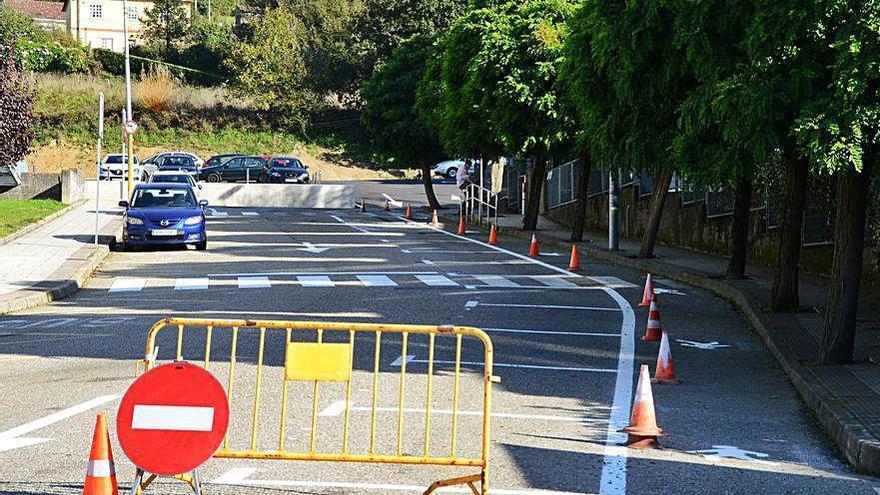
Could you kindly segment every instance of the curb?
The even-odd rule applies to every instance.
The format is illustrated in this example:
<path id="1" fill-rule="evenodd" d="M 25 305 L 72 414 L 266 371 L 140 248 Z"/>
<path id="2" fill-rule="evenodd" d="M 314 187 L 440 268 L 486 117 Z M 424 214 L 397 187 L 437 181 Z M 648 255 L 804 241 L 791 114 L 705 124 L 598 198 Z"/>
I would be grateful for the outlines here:
<path id="1" fill-rule="evenodd" d="M 584 242 L 578 242 L 579 248 L 592 258 L 654 274 L 706 290 L 731 302 L 754 329 L 790 380 L 806 405 L 833 440 L 850 465 L 860 472 L 880 476 L 880 440 L 869 432 L 860 421 L 851 414 L 840 400 L 833 396 L 811 371 L 800 362 L 789 347 L 773 339 L 771 331 L 772 326 L 757 301 L 741 290 L 724 281 L 711 279 L 701 274 L 653 260 L 628 258 L 593 247 Z M 530 240 L 532 232 L 508 228 L 498 228 L 499 233 L 526 240 Z M 561 248 L 567 248 L 573 243 L 552 238 L 545 238 L 542 242 Z"/>
<path id="2" fill-rule="evenodd" d="M 0 245 L 3 245 L 13 241 L 33 231 L 58 218 L 87 202 L 89 200 L 84 198 L 57 211 L 37 221 L 27 225 L 19 229 L 0 239 Z"/>

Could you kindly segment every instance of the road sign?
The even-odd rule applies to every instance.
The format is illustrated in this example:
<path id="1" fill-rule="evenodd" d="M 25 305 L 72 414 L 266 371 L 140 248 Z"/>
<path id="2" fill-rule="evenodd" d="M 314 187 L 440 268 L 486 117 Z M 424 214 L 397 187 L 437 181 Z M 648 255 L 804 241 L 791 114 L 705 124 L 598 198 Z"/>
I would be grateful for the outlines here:
<path id="1" fill-rule="evenodd" d="M 133 120 L 128 120 L 125 124 L 125 130 L 127 134 L 131 135 L 135 134 L 138 130 L 139 129 L 139 125 Z"/>
<path id="2" fill-rule="evenodd" d="M 201 367 L 182 362 L 176 362 L 155 368 L 140 377 L 130 386 L 121 402 L 117 418 L 117 430 L 120 443 L 124 452 L 135 465 L 148 472 L 160 475 L 172 475 L 186 473 L 196 468 L 212 456 L 219 446 L 227 430 L 229 418 L 228 404 L 223 387 L 211 374 Z"/>

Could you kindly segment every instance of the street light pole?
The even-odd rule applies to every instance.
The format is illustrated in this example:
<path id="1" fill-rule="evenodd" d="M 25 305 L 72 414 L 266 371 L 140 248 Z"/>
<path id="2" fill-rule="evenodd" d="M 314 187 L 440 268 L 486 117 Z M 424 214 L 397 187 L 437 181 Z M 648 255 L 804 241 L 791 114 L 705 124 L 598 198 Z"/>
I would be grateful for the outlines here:
<path id="1" fill-rule="evenodd" d="M 126 118 L 133 121 L 132 105 L 129 42 L 128 19 L 128 4 L 127 0 L 123 0 L 123 22 L 124 44 L 125 85 L 126 87 Z M 133 137 L 130 133 L 128 136 L 128 154 L 127 152 L 128 164 L 127 197 L 130 197 L 133 184 Z M 125 126 L 125 122 L 123 122 L 123 127 Z"/>

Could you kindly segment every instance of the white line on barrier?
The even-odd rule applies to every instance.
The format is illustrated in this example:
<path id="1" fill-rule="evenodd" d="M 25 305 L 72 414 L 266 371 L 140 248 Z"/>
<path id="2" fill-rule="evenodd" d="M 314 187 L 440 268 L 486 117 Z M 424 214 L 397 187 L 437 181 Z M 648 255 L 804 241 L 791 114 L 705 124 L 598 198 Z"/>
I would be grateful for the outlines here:
<path id="1" fill-rule="evenodd" d="M 565 422 L 608 423 L 606 419 L 591 418 L 572 416 L 562 416 L 529 414 L 492 412 L 490 417 L 495 418 L 518 419 L 539 420 Z M 332 403 L 319 413 L 318 416 L 323 417 L 336 417 L 342 414 L 345 410 L 345 401 L 340 400 Z M 459 410 L 457 413 L 463 416 L 469 416 L 482 417 L 484 412 L 477 410 Z M 373 410 L 370 406 L 353 406 L 349 409 L 353 412 L 369 412 Z M 416 413 L 423 414 L 427 411 L 423 408 L 404 408 L 403 413 Z M 431 408 L 432 414 L 451 415 L 453 411 L 446 409 L 439 409 Z M 398 412 L 398 407 L 377 407 L 377 412 Z"/>
<path id="2" fill-rule="evenodd" d="M 536 334 L 559 335 L 565 335 L 591 337 L 620 337 L 620 333 L 583 332 L 565 331 L 546 331 L 542 330 L 520 329 L 494 328 L 483 328 L 484 331 L 492 333 L 515 333 Z"/>
<path id="3" fill-rule="evenodd" d="M 468 301 L 465 305 L 465 309 L 468 310 L 478 306 L 497 307 L 520 308 L 556 309 L 578 310 L 601 311 L 607 311 L 618 312 L 622 310 L 618 308 L 612 308 L 585 306 L 553 305 L 529 304 L 503 303 L 486 303 L 478 301 Z"/>
<path id="4" fill-rule="evenodd" d="M 568 367 L 560 366 L 538 365 L 521 364 L 494 362 L 494 367 L 514 368 L 559 371 L 594 372 L 603 373 L 616 373 L 618 369 L 591 368 L 583 367 Z M 407 363 L 427 364 L 430 361 L 426 359 L 416 359 L 415 356 L 407 355 Z M 461 366 L 484 366 L 484 363 L 480 361 L 460 361 Z M 436 359 L 433 361 L 435 365 L 454 365 L 456 362 L 452 360 L 442 360 Z M 399 357 L 389 365 L 400 367 L 401 358 Z"/>

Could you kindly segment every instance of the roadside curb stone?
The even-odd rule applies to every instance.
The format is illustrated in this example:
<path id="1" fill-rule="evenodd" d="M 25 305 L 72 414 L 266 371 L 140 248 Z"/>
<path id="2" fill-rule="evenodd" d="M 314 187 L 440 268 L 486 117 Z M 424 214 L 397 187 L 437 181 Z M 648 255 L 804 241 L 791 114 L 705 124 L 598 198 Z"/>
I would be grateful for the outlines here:
<path id="1" fill-rule="evenodd" d="M 704 274 L 691 271 L 679 266 L 673 266 L 655 259 L 640 259 L 623 256 L 594 247 L 587 243 L 578 242 L 578 248 L 594 259 L 650 273 L 709 291 L 729 301 L 735 306 L 756 332 L 789 378 L 805 404 L 833 440 L 841 453 L 854 468 L 863 473 L 880 476 L 880 440 L 868 430 L 867 426 L 851 413 L 846 404 L 833 394 L 818 378 L 809 367 L 804 365 L 782 339 L 775 336 L 771 323 L 754 296 L 726 281 L 708 277 Z M 499 233 L 529 241 L 533 232 L 507 227 L 498 227 Z M 560 248 L 569 248 L 572 242 L 545 235 L 541 242 Z"/>

